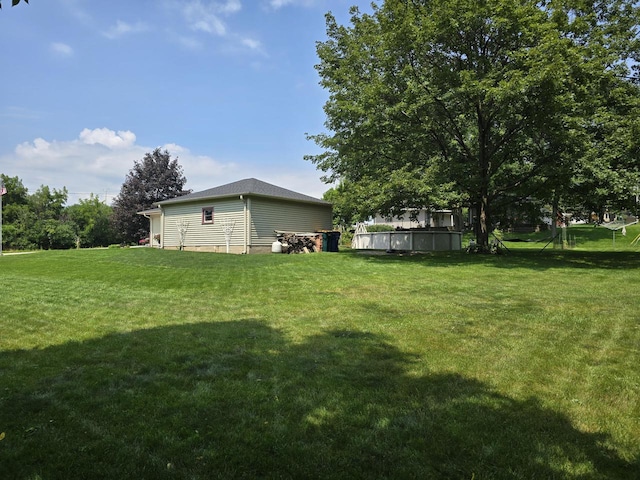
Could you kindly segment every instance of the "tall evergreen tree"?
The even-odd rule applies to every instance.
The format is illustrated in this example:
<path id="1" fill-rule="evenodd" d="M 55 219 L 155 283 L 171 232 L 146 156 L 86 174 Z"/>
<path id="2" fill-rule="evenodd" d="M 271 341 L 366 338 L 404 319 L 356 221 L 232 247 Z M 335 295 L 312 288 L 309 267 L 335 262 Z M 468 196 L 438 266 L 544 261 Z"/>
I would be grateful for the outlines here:
<path id="1" fill-rule="evenodd" d="M 153 203 L 189 193 L 191 191 L 183 189 L 187 181 L 183 174 L 183 170 L 176 159 L 171 159 L 170 153 L 166 150 L 162 151 L 157 147 L 153 152 L 145 154 L 142 160 L 134 162 L 134 166 L 127 175 L 119 194 L 115 199 L 113 205 L 113 223 L 115 230 L 123 242 L 137 242 L 148 234 L 149 226 L 149 220 L 142 216 L 137 214 L 137 212 L 151 208 Z"/>

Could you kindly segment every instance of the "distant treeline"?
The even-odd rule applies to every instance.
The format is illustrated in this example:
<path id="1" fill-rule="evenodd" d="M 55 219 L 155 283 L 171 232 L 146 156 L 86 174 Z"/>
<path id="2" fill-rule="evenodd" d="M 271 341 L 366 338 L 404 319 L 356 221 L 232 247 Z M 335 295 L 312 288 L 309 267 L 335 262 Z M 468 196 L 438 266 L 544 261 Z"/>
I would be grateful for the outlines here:
<path id="1" fill-rule="evenodd" d="M 3 249 L 27 250 L 36 249 L 64 249 L 76 247 L 89 247 L 106 246 L 120 241 L 112 225 L 113 208 L 99 200 L 98 196 L 92 194 L 89 199 L 80 200 L 77 204 L 66 206 L 68 195 L 67 189 L 57 190 L 44 185 L 31 195 L 18 177 L 10 177 L 0 174 L 6 189 L 6 194 L 2 196 L 2 241 Z"/>

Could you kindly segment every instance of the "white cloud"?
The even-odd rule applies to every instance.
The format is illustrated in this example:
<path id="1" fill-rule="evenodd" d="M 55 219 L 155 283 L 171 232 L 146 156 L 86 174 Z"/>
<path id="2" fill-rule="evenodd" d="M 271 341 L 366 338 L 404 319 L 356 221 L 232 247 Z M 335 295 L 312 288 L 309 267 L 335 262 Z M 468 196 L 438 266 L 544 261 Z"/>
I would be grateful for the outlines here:
<path id="1" fill-rule="evenodd" d="M 0 155 L 0 171 L 12 177 L 17 176 L 32 194 L 42 185 L 60 190 L 65 186 L 69 193 L 68 203 L 73 204 L 82 198 L 87 198 L 92 193 L 110 202 L 118 194 L 125 179 L 136 161 L 142 160 L 145 154 L 153 151 L 157 147 L 137 145 L 135 133 L 128 131 L 116 131 L 105 128 L 90 129 L 86 128 L 73 140 L 48 140 L 40 138 L 17 145 L 11 154 Z M 219 160 L 208 155 L 196 154 L 186 147 L 173 143 L 167 143 L 159 148 L 169 151 L 172 158 L 177 158 L 187 180 L 186 188 L 199 191 L 250 177 L 254 177 L 273 184 L 319 198 L 328 187 L 320 182 L 314 167 L 309 164 L 285 174 L 279 169 L 274 169 L 271 162 L 240 162 Z"/>
<path id="2" fill-rule="evenodd" d="M 53 42 L 50 46 L 52 52 L 57 55 L 65 57 L 73 56 L 74 51 L 72 47 L 64 43 L 60 42 Z"/>
<path id="3" fill-rule="evenodd" d="M 314 0 L 268 0 L 268 6 L 275 10 L 291 5 L 292 6 L 301 6 L 308 7 L 313 5 L 318 2 Z"/>
<path id="4" fill-rule="evenodd" d="M 220 20 L 214 16 L 209 16 L 209 17 L 200 19 L 192 22 L 191 24 L 191 28 L 196 31 L 202 31 L 208 33 L 214 34 L 220 36 L 225 36 L 227 31 L 225 24 Z"/>
<path id="5" fill-rule="evenodd" d="M 67 11 L 81 23 L 85 25 L 90 25 L 93 23 L 93 19 L 91 15 L 83 8 L 86 4 L 80 0 L 61 0 L 62 5 L 66 8 Z"/>
<path id="6" fill-rule="evenodd" d="M 190 29 L 207 33 L 219 36 L 225 36 L 227 33 L 227 28 L 221 17 L 230 15 L 236 13 L 241 10 L 241 4 L 239 0 L 228 0 L 225 2 L 193 0 L 179 5 L 179 7 Z"/>
<path id="7" fill-rule="evenodd" d="M 102 34 L 109 39 L 114 39 L 119 38 L 125 35 L 130 34 L 142 33 L 148 31 L 149 27 L 142 22 L 138 22 L 134 24 L 130 24 L 120 20 L 118 20 L 115 24 Z"/>
<path id="8" fill-rule="evenodd" d="M 177 36 L 176 38 L 178 43 L 184 47 L 190 50 L 197 50 L 202 48 L 203 46 L 202 42 L 195 38 L 186 36 Z"/>
<path id="9" fill-rule="evenodd" d="M 114 149 L 131 147 L 135 144 L 136 138 L 135 134 L 129 131 L 121 131 L 115 132 L 106 128 L 100 128 L 92 130 L 86 128 L 80 133 L 79 138 L 86 144 L 92 145 L 99 144 Z"/>
<path id="10" fill-rule="evenodd" d="M 186 187 L 195 191 L 199 191 L 211 188 L 220 185 L 245 178 L 245 168 L 237 163 L 233 162 L 223 162 L 206 155 L 201 155 L 195 154 L 186 147 L 171 143 L 163 145 L 160 149 L 169 151 L 172 158 L 177 158 L 179 163 L 183 168 L 187 183 Z"/>
<path id="11" fill-rule="evenodd" d="M 235 13 L 241 10 L 241 4 L 240 0 L 228 0 L 222 3 L 220 2 L 212 2 L 217 5 L 216 9 L 217 8 L 223 13 L 228 14 Z"/>
<path id="12" fill-rule="evenodd" d="M 106 129 L 84 129 L 77 139 L 68 141 L 47 140 L 40 138 L 17 145 L 14 150 L 13 154 L 0 156 L 0 165 L 6 174 L 19 177 L 32 194 L 41 184 L 58 189 L 67 188 L 70 193 L 69 202 L 74 203 L 80 198 L 87 198 L 91 192 L 100 195 L 108 192 L 110 200 L 117 194 L 126 174 L 133 165 L 134 160 L 142 158 L 145 151 L 143 147 L 135 145 L 135 135 L 130 132 L 116 132 Z"/>
<path id="13" fill-rule="evenodd" d="M 10 176 L 18 176 L 32 194 L 42 185 L 58 189 L 66 187 L 69 193 L 69 204 L 77 203 L 78 199 L 88 197 L 91 192 L 103 198 L 105 194 L 109 201 L 118 194 L 126 176 L 133 166 L 135 161 L 141 160 L 145 154 L 153 151 L 155 147 L 136 144 L 136 135 L 130 131 L 116 131 L 106 128 L 89 129 L 85 127 L 75 140 L 48 140 L 40 138 L 17 145 L 12 153 L 0 156 L 0 171 Z M 209 156 L 193 154 L 188 148 L 175 144 L 168 144 L 160 148 L 169 150 L 173 158 L 177 157 L 188 181 L 186 187 L 197 191 L 244 178 L 244 168 L 236 163 L 218 161 Z"/>
<path id="14" fill-rule="evenodd" d="M 164 0 L 163 5 L 171 14 L 173 18 L 177 18 L 182 21 L 182 25 L 174 25 L 166 29 L 175 43 L 179 44 L 190 50 L 202 50 L 207 44 L 206 35 L 222 40 L 216 44 L 216 51 L 228 55 L 234 55 L 244 52 L 250 52 L 265 55 L 264 45 L 260 40 L 241 34 L 235 29 L 230 27 L 227 22 L 229 18 L 239 13 L 243 8 L 240 0 L 213 1 L 209 0 Z"/>
<path id="15" fill-rule="evenodd" d="M 272 8 L 277 9 L 281 8 L 292 3 L 292 0 L 272 0 L 268 3 Z"/>
<path id="16" fill-rule="evenodd" d="M 242 44 L 252 50 L 260 50 L 262 46 L 261 42 L 260 41 L 249 38 L 243 38 L 241 41 Z"/>

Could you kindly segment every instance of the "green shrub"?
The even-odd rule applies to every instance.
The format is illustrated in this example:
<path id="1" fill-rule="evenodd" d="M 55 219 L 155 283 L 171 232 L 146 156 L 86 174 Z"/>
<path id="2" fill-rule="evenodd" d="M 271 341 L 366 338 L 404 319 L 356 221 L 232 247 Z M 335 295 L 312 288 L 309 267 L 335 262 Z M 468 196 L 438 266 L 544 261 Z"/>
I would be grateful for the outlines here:
<path id="1" fill-rule="evenodd" d="M 396 229 L 390 225 L 382 224 L 377 224 L 375 225 L 369 225 L 366 227 L 368 232 L 380 232 L 393 231 Z"/>

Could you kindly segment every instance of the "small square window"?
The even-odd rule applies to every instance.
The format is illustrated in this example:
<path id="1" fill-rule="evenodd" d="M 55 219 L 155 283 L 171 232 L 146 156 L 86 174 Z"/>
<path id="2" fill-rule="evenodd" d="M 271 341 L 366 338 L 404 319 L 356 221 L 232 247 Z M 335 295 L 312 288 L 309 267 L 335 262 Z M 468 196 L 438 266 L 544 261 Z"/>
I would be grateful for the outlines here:
<path id="1" fill-rule="evenodd" d="M 214 211 L 213 207 L 206 207 L 202 209 L 202 223 L 205 224 L 213 224 L 214 222 Z"/>

